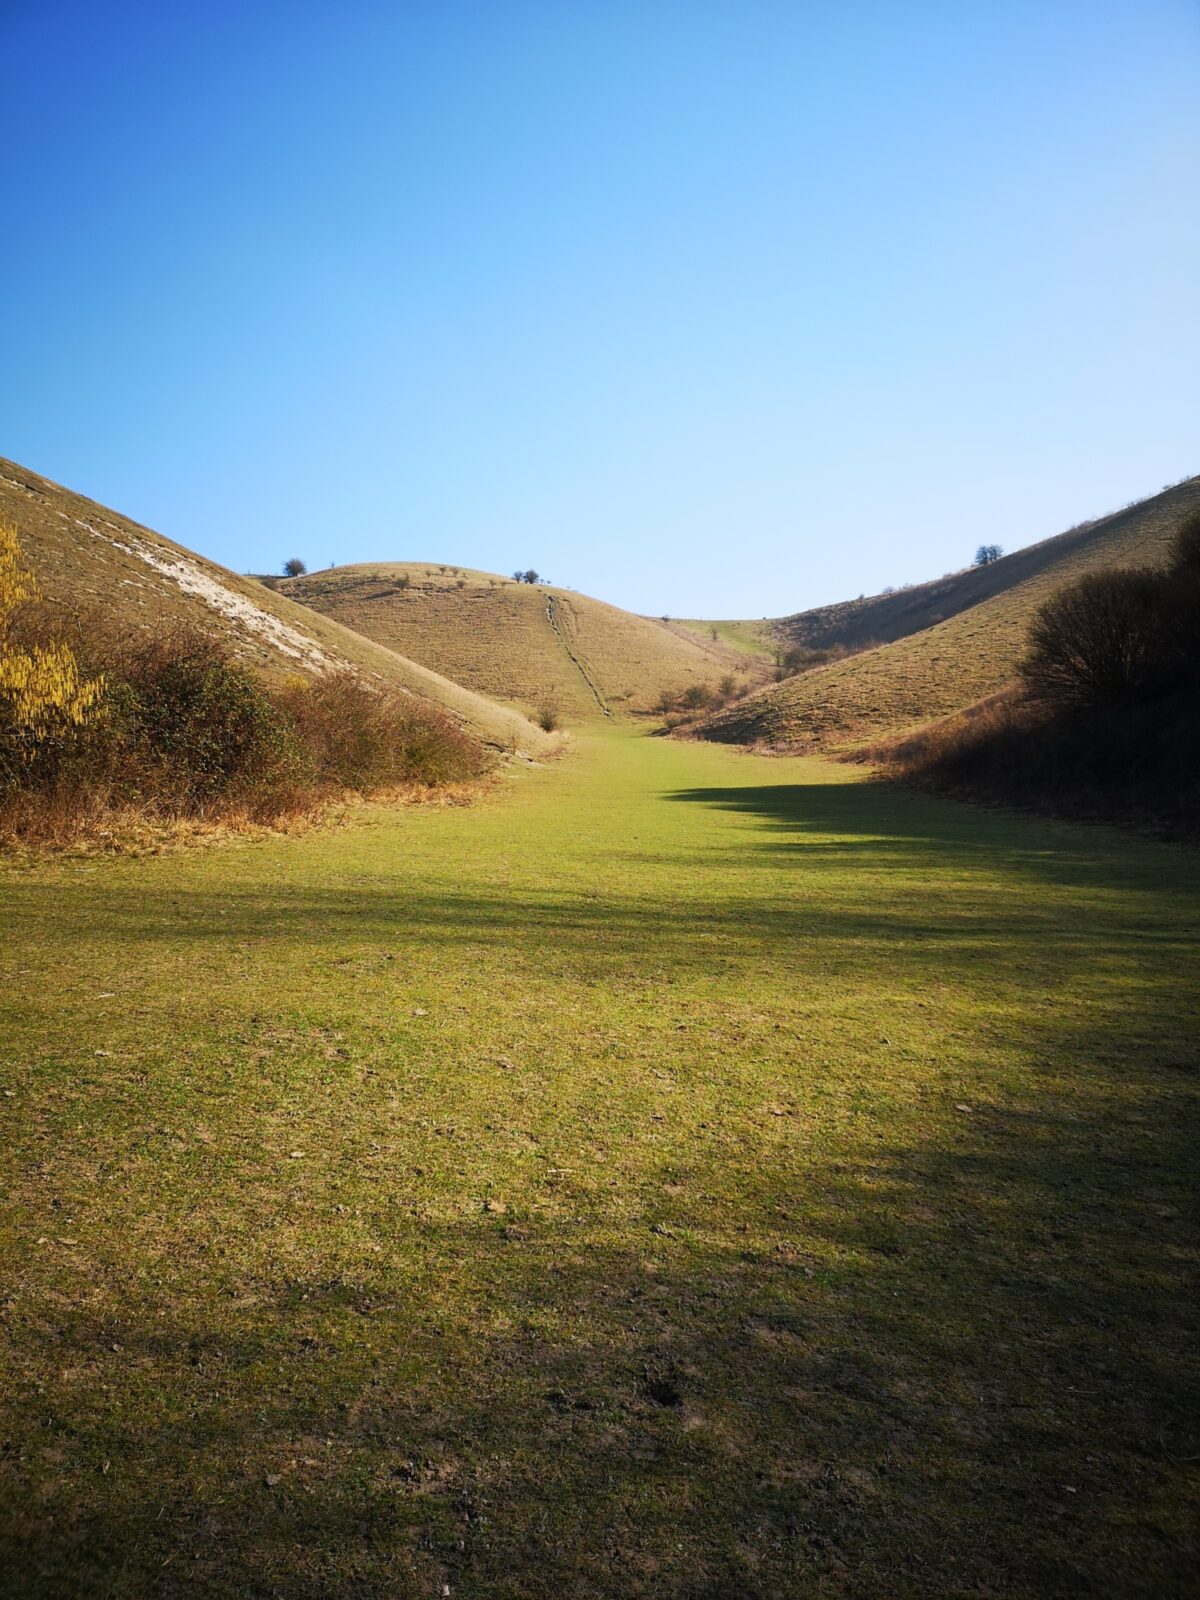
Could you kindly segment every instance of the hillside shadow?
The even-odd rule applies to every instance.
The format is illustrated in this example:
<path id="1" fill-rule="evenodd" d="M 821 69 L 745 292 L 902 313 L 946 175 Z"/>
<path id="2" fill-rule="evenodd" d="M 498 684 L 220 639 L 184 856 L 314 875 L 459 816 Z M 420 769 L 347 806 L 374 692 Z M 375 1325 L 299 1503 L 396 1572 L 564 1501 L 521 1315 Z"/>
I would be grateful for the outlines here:
<path id="1" fill-rule="evenodd" d="M 42 1482 L 39 1512 L 10 1525 L 0 1594 L 333 1596 L 439 1594 L 539 1600 L 564 1596 L 774 1600 L 779 1595 L 1185 1596 L 1197 1573 L 1179 1508 L 1200 1446 L 1194 1341 L 1200 1330 L 1185 1214 L 1196 1132 L 1193 1095 L 1132 1059 L 1122 1103 L 1102 1084 L 1022 1110 L 990 1109 L 814 1161 L 692 1160 L 664 1168 L 615 1238 L 606 1215 L 514 1228 L 485 1217 L 435 1229 L 412 1224 L 391 1249 L 417 1254 L 418 1274 L 358 1256 L 236 1284 L 255 1309 L 233 1307 L 218 1273 L 202 1273 L 183 1303 L 152 1295 L 98 1318 L 84 1299 L 37 1332 L 30 1360 L 52 1387 L 32 1408 L 61 1465 Z M 82 1370 L 119 1344 L 129 1392 L 107 1401 L 48 1375 Z M 67 1489 L 62 1476 L 74 1457 L 93 1467 Z M 458 1288 L 452 1305 L 436 1289 L 448 1273 Z M 113 1465 L 103 1476 L 88 1452 L 100 1447 Z"/>
<path id="2" fill-rule="evenodd" d="M 866 982 L 891 966 L 897 945 L 904 945 L 906 968 L 930 974 L 1012 952 L 1028 967 L 1043 962 L 1065 974 L 1085 962 L 1128 960 L 1131 951 L 1184 951 L 1191 937 L 1188 910 L 1200 888 L 1200 855 L 1161 846 L 1139 846 L 1051 823 L 985 818 L 968 808 L 863 783 L 701 788 L 667 794 L 669 804 L 712 807 L 744 820 L 744 826 L 713 830 L 711 846 L 678 852 L 618 842 L 585 887 L 559 880 L 553 860 L 518 883 L 449 885 L 437 874 L 361 873 L 317 887 L 242 881 L 213 888 L 155 881 L 114 882 L 106 889 L 105 934 L 126 949 L 166 940 L 201 946 L 285 942 L 337 959 L 344 948 L 468 945 L 479 952 L 512 949 L 515 963 L 601 978 L 653 961 L 688 973 L 711 965 L 717 952 L 726 966 L 808 951 L 826 973 L 858 971 Z M 780 865 L 789 860 L 829 864 L 819 897 L 797 895 Z M 688 865 L 742 875 L 718 896 L 693 891 Z M 41 901 L 32 893 L 10 897 L 13 935 L 40 923 Z M 1019 981 L 1000 963 L 994 982 Z M 652 889 L 639 865 L 658 874 Z"/>
<path id="3" fill-rule="evenodd" d="M 548 986 L 564 978 L 617 981 L 624 975 L 671 969 L 681 977 L 787 959 L 811 963 L 826 977 L 855 976 L 864 986 L 895 972 L 898 949 L 903 949 L 903 972 L 911 982 L 977 974 L 980 961 L 992 963 L 988 981 L 996 994 L 1020 989 L 1028 972 L 1042 970 L 1059 982 L 1097 962 L 1126 965 L 1140 953 L 1185 956 L 1193 937 L 1183 922 L 1162 917 L 1168 886 L 1115 881 L 1094 868 L 1036 870 L 1038 881 L 1059 886 L 1058 899 L 1046 906 L 990 877 L 975 889 L 960 880 L 951 896 L 922 881 L 923 850 L 911 859 L 885 854 L 884 867 L 898 867 L 894 880 L 885 870 L 814 902 L 782 892 L 728 894 L 718 902 L 671 895 L 448 891 L 415 883 L 272 891 L 263 887 L 210 891 L 112 889 L 105 900 L 104 935 L 130 953 L 128 982 L 136 982 L 139 950 L 151 961 L 160 949 L 182 946 L 221 960 L 234 942 L 249 950 L 284 944 L 322 967 L 376 955 L 397 961 L 396 976 L 407 970 L 403 952 L 414 947 L 432 960 L 438 949 L 468 949 L 482 960 L 504 959 Z M 40 919 L 37 904 L 13 904 L 10 923 L 15 938 Z M 1073 921 L 1065 883 L 1088 889 Z M 822 840 L 816 848 L 836 852 L 839 847 Z"/>
<path id="4" fill-rule="evenodd" d="M 886 849 L 900 854 L 915 847 L 957 860 L 988 859 L 1052 875 L 1052 881 L 1073 882 L 1105 860 L 1129 856 L 1128 842 L 1050 822 L 986 812 L 951 801 L 909 792 L 884 782 L 861 781 L 850 783 L 771 784 L 730 787 L 704 787 L 665 792 L 665 801 L 703 806 L 744 816 L 769 832 L 795 836 L 788 842 L 795 847 L 871 851 Z M 784 841 L 773 839 L 758 848 L 785 847 Z"/>
<path id="5" fill-rule="evenodd" d="M 1197 1577 L 1186 1499 L 1200 1449 L 1194 1228 L 1197 1057 L 1183 973 L 1195 950 L 1194 918 L 1169 919 L 1167 901 L 1194 892 L 1196 870 L 1161 871 L 1166 856 L 1019 822 L 982 835 L 978 815 L 852 784 L 683 790 L 671 801 L 728 810 L 748 828 L 712 845 L 743 865 L 767 852 L 813 849 L 848 871 L 815 907 L 775 880 L 714 903 L 678 889 L 623 894 L 619 872 L 591 894 L 480 884 L 467 891 L 381 874 L 302 890 L 275 883 L 158 888 L 150 877 L 106 884 L 103 933 L 132 969 L 163 940 L 186 956 L 197 1029 L 205 1024 L 204 960 L 259 941 L 328 965 L 370 959 L 403 982 L 406 943 L 433 954 L 465 947 L 537 1003 L 563 978 L 636 983 L 652 967 L 702 978 L 770 964 L 798 989 L 807 967 L 843 983 L 840 1006 L 901 981 L 931 992 L 953 982 L 986 996 L 1009 1057 L 993 1103 L 948 1105 L 932 1071 L 865 1126 L 773 1118 L 770 1138 L 738 1127 L 649 1159 L 647 1172 L 596 1189 L 559 1177 L 560 1211 L 433 1222 L 392 1205 L 387 1172 L 355 1196 L 360 1235 L 310 1203 L 320 1180 L 270 1196 L 290 1243 L 252 1277 L 237 1271 L 226 1207 L 175 1221 L 181 1258 L 138 1259 L 139 1223 L 112 1186 L 111 1229 L 130 1235 L 129 1260 L 114 1283 L 85 1262 L 72 1294 L 3 1306 L 20 1342 L 23 1385 L 7 1397 L 3 1596 L 428 1597 L 449 1590 L 461 1600 L 773 1600 L 777 1598 L 1190 1596 Z M 1002 1001 L 1101 973 L 1086 1003 L 999 1012 Z M 359 1004 L 359 968 L 348 964 L 345 984 L 303 1001 L 309 1012 Z M 930 1049 L 971 1050 L 974 1034 L 936 1039 Z M 45 914 L 31 895 L 9 928 Z M 234 1191 L 244 1170 L 233 1159 L 219 1181 Z"/>

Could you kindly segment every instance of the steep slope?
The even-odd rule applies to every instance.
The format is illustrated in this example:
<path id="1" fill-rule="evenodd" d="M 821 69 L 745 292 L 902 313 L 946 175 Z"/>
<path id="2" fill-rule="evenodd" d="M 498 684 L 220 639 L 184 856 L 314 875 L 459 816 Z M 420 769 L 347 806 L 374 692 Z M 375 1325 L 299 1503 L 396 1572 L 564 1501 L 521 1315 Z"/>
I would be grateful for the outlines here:
<path id="1" fill-rule="evenodd" d="M 487 743 L 541 754 L 552 744 L 544 733 L 507 707 L 502 707 L 267 588 L 254 579 L 241 577 L 140 525 L 14 463 L 0 457 L 0 517 L 16 524 L 25 556 L 36 573 L 48 602 L 74 611 L 99 613 L 119 627 L 158 628 L 174 623 L 188 623 L 219 634 L 237 657 L 276 680 L 300 673 L 314 676 L 349 666 L 384 687 L 421 696 L 440 706 Z"/>
<path id="2" fill-rule="evenodd" d="M 696 682 L 715 686 L 722 676 L 745 666 L 745 658 L 723 644 L 679 634 L 665 624 L 550 585 L 527 585 L 484 572 L 417 563 L 386 563 L 334 568 L 278 583 L 279 591 L 407 656 L 420 661 L 483 694 L 505 699 L 534 712 L 547 706 L 576 719 L 651 709 L 663 691 L 679 691 Z"/>
<path id="3" fill-rule="evenodd" d="M 1087 571 L 1109 566 L 1160 563 L 1183 515 L 1200 506 L 1200 478 L 1192 478 L 1132 507 L 1002 559 L 991 567 L 902 593 L 780 620 L 791 640 L 816 647 L 856 643 L 878 631 L 901 630 L 891 642 L 776 685 L 707 719 L 696 731 L 712 740 L 819 748 L 848 747 L 886 732 L 897 732 L 960 709 L 1004 686 L 1013 677 L 1031 614 L 1056 587 Z M 902 630 L 934 615 L 937 604 L 956 608 L 955 614 L 911 633 Z"/>

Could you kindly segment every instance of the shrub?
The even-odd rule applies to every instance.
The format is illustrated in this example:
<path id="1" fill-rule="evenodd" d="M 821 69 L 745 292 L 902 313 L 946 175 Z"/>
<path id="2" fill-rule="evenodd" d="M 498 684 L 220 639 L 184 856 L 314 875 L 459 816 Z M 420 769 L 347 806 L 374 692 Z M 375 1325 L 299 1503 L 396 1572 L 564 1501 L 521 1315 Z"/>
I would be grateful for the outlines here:
<path id="1" fill-rule="evenodd" d="M 712 691 L 709 686 L 702 684 L 689 684 L 679 698 L 679 705 L 688 710 L 696 710 L 706 707 L 712 699 Z"/>
<path id="2" fill-rule="evenodd" d="M 1035 614 L 1021 671 L 1025 682 L 893 745 L 861 754 L 887 763 L 899 776 L 969 798 L 993 800 L 1062 813 L 1132 823 L 1178 837 L 1200 834 L 1200 514 L 1194 514 L 1178 529 L 1168 570 L 1112 569 L 1085 575 L 1055 593 Z"/>
<path id="3" fill-rule="evenodd" d="M 1177 531 L 1171 549 L 1173 570 L 1180 576 L 1200 575 L 1200 511 L 1196 511 L 1186 518 Z"/>
<path id="4" fill-rule="evenodd" d="M 413 697 L 379 693 L 347 671 L 311 682 L 299 680 L 280 696 L 281 706 L 290 719 L 303 758 L 305 775 L 309 784 L 363 793 L 409 784 L 427 787 L 474 778 L 483 770 L 483 756 L 479 746 L 444 714 Z"/>
<path id="5" fill-rule="evenodd" d="M 287 559 L 283 566 L 283 572 L 286 577 L 293 577 L 304 575 L 307 571 L 306 563 L 297 557 Z"/>
<path id="6" fill-rule="evenodd" d="M 551 704 L 544 704 L 539 708 L 536 718 L 537 723 L 545 732 L 552 732 L 558 729 L 560 722 L 560 714 L 557 707 Z"/>
<path id="7" fill-rule="evenodd" d="M 1051 704 L 1094 705 L 1144 700 L 1163 692 L 1179 679 L 1188 653 L 1188 604 L 1193 586 L 1172 575 L 1145 569 L 1114 569 L 1086 574 L 1053 594 L 1038 611 L 1029 629 L 1027 654 L 1020 664 L 1020 673 L 1033 694 Z"/>
<path id="8" fill-rule="evenodd" d="M 35 576 L 22 562 L 17 531 L 13 525 L 0 523 L 0 781 L 12 780 L 44 750 L 65 740 L 97 716 L 104 686 L 101 678 L 85 678 L 71 649 L 59 639 L 23 640 L 20 622 L 24 611 L 41 596 Z"/>
<path id="9" fill-rule="evenodd" d="M 270 813 L 272 791 L 293 785 L 302 774 L 287 717 L 248 670 L 235 663 L 215 640 L 196 631 L 182 630 L 134 642 L 120 654 L 110 670 L 105 740 L 115 748 L 119 767 L 134 778 L 135 789 L 152 793 L 158 807 L 172 814 L 203 816 L 214 803 L 243 802 Z"/>
<path id="10" fill-rule="evenodd" d="M 0 740 L 0 835 L 36 843 L 64 843 L 132 820 L 270 823 L 307 811 L 348 791 L 367 793 L 416 786 L 428 788 L 478 777 L 487 763 L 482 747 L 436 708 L 412 696 L 381 694 L 347 672 L 310 683 L 297 679 L 283 691 L 268 687 L 206 634 L 181 629 L 158 637 L 106 638 L 94 620 L 85 627 L 90 665 L 103 664 L 103 695 L 92 716 L 41 735 L 14 761 L 11 740 Z"/>

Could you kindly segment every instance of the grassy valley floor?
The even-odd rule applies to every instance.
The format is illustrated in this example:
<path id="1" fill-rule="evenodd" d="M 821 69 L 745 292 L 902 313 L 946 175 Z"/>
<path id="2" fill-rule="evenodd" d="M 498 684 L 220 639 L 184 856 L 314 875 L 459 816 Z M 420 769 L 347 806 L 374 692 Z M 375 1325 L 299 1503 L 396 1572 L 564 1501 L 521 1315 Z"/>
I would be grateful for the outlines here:
<path id="1" fill-rule="evenodd" d="M 774 761 L 614 731 L 582 737 L 563 763 L 515 778 L 476 808 L 379 811 L 337 832 L 153 859 L 64 861 L 0 873 L 3 1219 L 0 1590 L 5 1596 L 564 1597 L 1185 1596 L 1195 1592 L 1199 1483 L 1195 1202 L 1200 856 L 1065 825 L 1009 818 L 863 782 L 858 772 L 814 761 Z"/>

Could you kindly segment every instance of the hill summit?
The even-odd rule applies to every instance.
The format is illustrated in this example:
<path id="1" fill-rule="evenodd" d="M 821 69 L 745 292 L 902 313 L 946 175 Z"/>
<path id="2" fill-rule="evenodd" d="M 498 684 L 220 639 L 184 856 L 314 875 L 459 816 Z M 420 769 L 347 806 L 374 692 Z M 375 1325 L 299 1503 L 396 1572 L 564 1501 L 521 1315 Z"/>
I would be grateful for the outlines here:
<path id="1" fill-rule="evenodd" d="M 678 693 L 693 685 L 716 686 L 723 676 L 746 667 L 746 657 L 720 642 L 678 633 L 666 621 L 639 616 L 558 586 L 530 583 L 481 571 L 436 563 L 353 564 L 277 581 L 278 591 L 376 642 L 424 664 L 479 693 L 514 704 L 531 714 L 547 709 L 575 719 L 652 710 L 663 695 Z"/>

